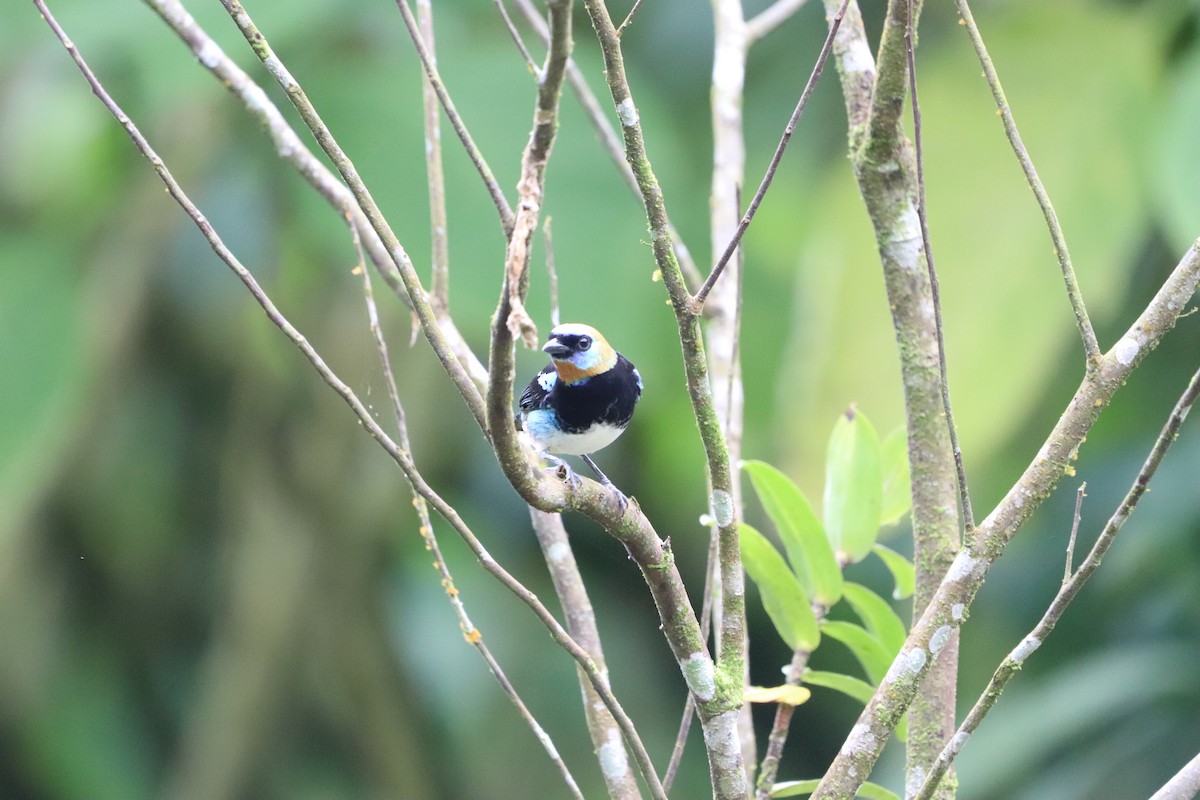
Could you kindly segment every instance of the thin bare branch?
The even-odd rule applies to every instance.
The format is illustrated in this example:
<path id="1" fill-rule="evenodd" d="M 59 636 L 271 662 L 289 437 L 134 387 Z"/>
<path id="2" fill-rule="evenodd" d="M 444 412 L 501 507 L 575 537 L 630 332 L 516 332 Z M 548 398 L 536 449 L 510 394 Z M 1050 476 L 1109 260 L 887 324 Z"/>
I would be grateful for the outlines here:
<path id="1" fill-rule="evenodd" d="M 769 800 L 776 778 L 783 749 L 788 737 L 790 723 L 796 707 L 791 704 L 781 702 L 777 706 L 772 728 L 768 738 L 768 745 L 759 772 L 756 789 L 756 800 Z M 790 663 L 786 685 L 799 686 L 810 655 L 810 651 L 796 650 Z"/>
<path id="2" fill-rule="evenodd" d="M 581 71 L 572 58 L 567 65 L 567 80 L 589 120 L 599 135 L 601 143 L 634 195 L 640 199 L 640 188 L 630 166 L 625 158 L 622 141 Z M 697 287 L 704 279 L 683 240 L 669 218 L 667 224 L 676 256 L 687 280 Z M 531 0 L 516 0 L 517 6 L 529 23 L 544 41 L 549 42 L 549 30 L 540 12 Z"/>
<path id="3" fill-rule="evenodd" d="M 1083 482 L 1077 491 L 1075 506 L 1070 534 L 1066 552 L 1064 575 L 1063 581 L 1064 585 L 1070 581 L 1074 569 L 1073 565 L 1074 551 L 1081 519 L 1082 506 L 1083 500 L 1086 496 L 1086 482 Z"/>
<path id="4" fill-rule="evenodd" d="M 482 634 L 470 620 L 461 592 L 456 586 L 448 566 L 441 552 L 425 498 L 420 495 L 410 484 L 413 494 L 413 504 L 418 516 L 420 533 L 441 577 L 441 584 L 454 611 L 465 640 L 476 649 L 501 687 L 539 741 L 562 776 L 572 796 L 580 800 L 584 800 L 584 796 L 549 735 L 532 714 L 484 641 Z M 378 353 L 385 382 L 395 418 L 398 446 L 412 457 L 405 412 L 399 396 L 386 341 L 382 329 L 375 301 L 369 272 L 366 267 L 361 242 L 351 216 L 346 217 L 359 259 L 354 271 L 361 275 L 369 328 Z"/>
<path id="5" fill-rule="evenodd" d="M 195 55 L 198 62 L 224 86 L 260 124 L 273 143 L 280 159 L 292 167 L 315 191 L 341 214 L 351 215 L 371 262 L 392 291 L 411 309 L 412 303 L 399 272 L 382 240 L 358 205 L 353 193 L 305 145 L 261 87 L 248 76 L 197 23 L 178 0 L 144 0 Z M 486 384 L 486 370 L 449 317 L 443 314 L 438 318 L 444 335 L 456 357 L 463 364 L 481 394 Z"/>
<path id="6" fill-rule="evenodd" d="M 510 35 L 526 63 L 527 67 L 539 82 L 542 78 L 541 69 L 536 63 L 532 55 L 525 44 L 520 33 L 517 29 L 507 10 L 504 0 L 494 0 L 495 4 Z"/>
<path id="7" fill-rule="evenodd" d="M 500 217 L 506 238 L 511 234 L 514 216 L 506 198 L 494 175 L 456 108 L 438 72 L 435 59 L 425 45 L 419 25 L 408 6 L 406 0 L 397 0 L 397 5 L 424 68 L 427 77 L 443 107 L 451 124 L 484 182 Z"/>
<path id="8" fill-rule="evenodd" d="M 705 299 L 724 270 L 750 224 L 774 178 L 776 171 L 800 117 L 823 70 L 839 27 L 850 0 L 842 0 L 841 6 L 830 21 L 828 34 L 807 83 L 787 124 L 762 180 L 733 237 L 691 302 L 692 314 L 699 314 L 703 309 Z"/>
<path id="9" fill-rule="evenodd" d="M 487 434 L 486 416 L 482 396 L 450 346 L 435 311 L 407 253 L 393 231 L 346 153 L 342 150 L 299 84 L 279 58 L 273 52 L 266 37 L 259 30 L 238 0 L 222 0 L 223 5 L 257 56 L 288 96 L 322 149 L 331 160 L 354 195 L 360 207 L 385 246 L 399 272 L 421 326 L 422 331 L 449 376 L 462 396 L 480 428 Z"/>
<path id="10" fill-rule="evenodd" d="M 981 64 L 1003 122 L 1005 132 L 1045 218 L 1054 246 L 1089 366 L 1100 358 L 1101 352 L 1084 303 L 1061 226 L 1046 190 L 1019 134 L 1013 114 L 995 69 L 966 0 L 956 0 L 959 12 Z"/>
<path id="11" fill-rule="evenodd" d="M 445 182 L 442 159 L 440 113 L 437 92 L 427 75 L 422 80 L 426 161 L 432 246 L 432 266 L 431 301 L 436 311 L 443 316 L 449 311 L 449 264 Z M 418 26 L 431 63 L 436 67 L 436 53 L 431 0 L 416 0 Z"/>
<path id="12" fill-rule="evenodd" d="M 634 4 L 621 24 L 617 27 L 616 34 L 618 37 L 622 35 L 624 30 L 632 23 L 634 17 L 641 6 L 644 0 L 635 0 Z"/>
<path id="13" fill-rule="evenodd" d="M 915 158 L 917 174 L 917 212 L 920 224 L 934 313 L 941 398 L 955 464 L 959 502 L 965 533 L 969 536 L 975 528 L 975 523 L 966 474 L 951 403 L 948 380 L 943 321 L 940 297 L 940 284 L 935 266 L 926 208 L 926 188 L 924 168 L 923 129 L 919 98 L 914 47 L 915 33 L 915 19 L 914 0 L 906 0 L 908 14 L 905 32 L 906 54 L 914 129 Z"/>
<path id="14" fill-rule="evenodd" d="M 1132 514 L 1170 447 L 1177 439 L 1180 428 L 1200 394 L 1200 371 L 1197 371 L 1176 404 L 1133 483 L 1078 570 L 1063 584 L 1041 620 L 1001 663 L 984 690 L 950 742 L 936 760 L 914 800 L 929 800 L 943 776 L 969 738 L 999 699 L 1006 685 L 1053 631 L 1057 623 L 1083 586 L 1095 572 L 1123 526 Z M 1083 496 L 1082 486 L 1077 496 L 1075 521 L 1078 522 L 1078 508 Z"/>
<path id="15" fill-rule="evenodd" d="M 550 303 L 551 307 L 550 311 L 551 323 L 553 327 L 557 327 L 561 321 L 560 307 L 558 289 L 558 278 L 554 260 L 551 230 L 551 217 L 546 217 L 543 226 L 543 237 L 545 245 L 545 256 L 549 287 Z"/>
<path id="16" fill-rule="evenodd" d="M 746 35 L 749 42 L 753 43 L 763 38 L 789 19 L 804 5 L 807 0 L 777 0 L 774 3 L 747 21 Z"/>

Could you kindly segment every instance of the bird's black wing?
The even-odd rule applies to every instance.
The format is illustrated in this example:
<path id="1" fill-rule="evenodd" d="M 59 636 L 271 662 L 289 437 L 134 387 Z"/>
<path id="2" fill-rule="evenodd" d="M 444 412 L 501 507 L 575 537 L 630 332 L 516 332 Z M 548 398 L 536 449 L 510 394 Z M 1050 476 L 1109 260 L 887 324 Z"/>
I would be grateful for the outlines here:
<path id="1" fill-rule="evenodd" d="M 523 412 L 545 407 L 547 399 L 557 380 L 557 374 L 553 364 L 548 364 L 529 384 L 525 389 L 519 399 L 519 405 Z"/>

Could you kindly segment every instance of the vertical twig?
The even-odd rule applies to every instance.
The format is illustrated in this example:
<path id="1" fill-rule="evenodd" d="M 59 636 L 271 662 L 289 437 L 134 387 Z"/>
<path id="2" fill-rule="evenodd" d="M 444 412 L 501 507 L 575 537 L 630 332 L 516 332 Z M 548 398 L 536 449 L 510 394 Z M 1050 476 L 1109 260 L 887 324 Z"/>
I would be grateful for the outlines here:
<path id="1" fill-rule="evenodd" d="M 1049 197 L 1017 129 L 1016 123 L 995 69 L 966 0 L 956 0 L 959 12 L 981 64 L 1003 122 L 1005 132 L 1045 218 L 1060 266 L 1078 329 L 1082 339 L 1089 368 L 1099 359 L 1101 352 L 1084 303 L 1061 226 Z"/>
<path id="2" fill-rule="evenodd" d="M 561 322 L 560 307 L 558 289 L 558 278 L 554 260 L 551 230 L 551 219 L 548 215 L 543 224 L 543 236 L 545 244 L 545 255 L 548 277 L 550 301 L 551 308 L 550 313 L 552 327 L 557 327 Z"/>
<path id="3" fill-rule="evenodd" d="M 1078 570 L 1063 584 L 1041 620 L 1001 663 L 962 724 L 938 757 L 914 800 L 929 800 L 943 776 L 971 735 L 994 706 L 1009 681 L 1022 667 L 1028 657 L 1042 645 L 1083 586 L 1095 572 L 1123 526 L 1132 514 L 1170 447 L 1177 440 L 1180 427 L 1200 394 L 1200 370 L 1198 370 L 1177 402 L 1126 495 L 1107 523 Z M 1077 495 L 1075 523 L 1083 495 L 1082 486 Z"/>
<path id="4" fill-rule="evenodd" d="M 704 283 L 697 292 L 692 302 L 693 313 L 701 313 L 705 300 L 714 283 L 718 280 L 741 240 L 771 184 L 788 143 L 822 72 L 838 30 L 844 17 L 849 0 L 841 0 L 841 5 L 830 20 L 829 31 L 812 72 L 789 121 L 786 126 L 759 187 L 736 230 Z"/>
<path id="5" fill-rule="evenodd" d="M 396 0 L 403 20 L 424 68 L 428 79 L 444 109 L 450 122 L 482 179 L 499 214 L 506 237 L 511 235 L 514 216 L 506 198 L 495 177 L 457 110 L 442 80 L 431 52 L 425 45 L 420 28 L 406 0 Z M 221 0 L 229 8 L 229 0 Z"/>
<path id="6" fill-rule="evenodd" d="M 431 303 L 438 314 L 447 314 L 449 309 L 449 264 L 445 182 L 442 161 L 441 135 L 438 94 L 427 74 L 422 79 L 426 159 L 432 251 Z M 416 0 L 418 24 L 430 63 L 436 68 L 436 53 L 431 0 Z"/>
<path id="7" fill-rule="evenodd" d="M 1082 482 L 1077 492 L 1072 524 L 1066 552 L 1063 585 L 1070 581 L 1073 571 L 1073 564 L 1074 552 L 1078 531 L 1081 521 L 1082 502 L 1086 496 L 1086 482 Z"/>
<path id="8" fill-rule="evenodd" d="M 783 749 L 787 739 L 791 720 L 796 707 L 789 703 L 779 702 L 777 707 L 768 741 L 767 749 L 760 767 L 756 790 L 756 800 L 769 800 L 776 778 Z M 796 650 L 790 663 L 786 684 L 792 686 L 800 686 L 810 655 L 810 651 Z"/>
<path id="9" fill-rule="evenodd" d="M 598 133 L 603 146 L 636 198 L 641 196 L 638 182 L 624 156 L 623 143 L 574 60 L 567 60 L 567 80 L 589 120 Z M 667 223 L 676 257 L 688 281 L 699 286 L 703 278 L 689 251 L 675 227 L 668 218 Z M 518 7 L 529 23 L 544 41 L 549 42 L 549 32 L 545 21 L 532 0 L 516 0 Z"/>
<path id="10" fill-rule="evenodd" d="M 940 391 L 951 447 L 955 462 L 959 503 L 965 532 L 968 536 L 974 531 L 975 523 L 962 454 L 958 439 L 949 392 L 943 321 L 940 297 L 940 285 L 935 266 L 926 208 L 926 188 L 924 168 L 923 130 L 918 91 L 914 44 L 915 33 L 914 0 L 906 0 L 908 15 L 905 32 L 906 52 L 914 129 L 915 158 L 917 174 L 917 210 L 925 254 L 934 314 L 940 382 Z"/>

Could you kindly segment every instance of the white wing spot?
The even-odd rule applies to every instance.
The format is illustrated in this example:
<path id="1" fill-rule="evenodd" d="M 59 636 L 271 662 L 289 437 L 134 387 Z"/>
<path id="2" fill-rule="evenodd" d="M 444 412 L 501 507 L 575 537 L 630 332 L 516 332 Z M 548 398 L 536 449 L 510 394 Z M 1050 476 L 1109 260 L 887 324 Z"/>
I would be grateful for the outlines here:
<path id="1" fill-rule="evenodd" d="M 538 383 L 541 388 L 548 393 L 552 390 L 557 380 L 557 375 L 556 371 L 550 371 L 538 375 L 537 380 Z"/>

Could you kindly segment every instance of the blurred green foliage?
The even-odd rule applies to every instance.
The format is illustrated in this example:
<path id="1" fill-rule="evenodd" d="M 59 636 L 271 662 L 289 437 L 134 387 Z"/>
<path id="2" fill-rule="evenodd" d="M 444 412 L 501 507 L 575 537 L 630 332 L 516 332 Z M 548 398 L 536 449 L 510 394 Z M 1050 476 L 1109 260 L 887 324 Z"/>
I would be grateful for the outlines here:
<path id="1" fill-rule="evenodd" d="M 545 798 L 565 795 L 560 780 L 458 629 L 420 540 L 401 476 L 203 244 L 28 5 L 8 10 L 0 34 L 0 798 L 19 800 L 139 800 L 143 798 Z M 1178 0 L 978 2 L 976 12 L 1026 140 L 1061 217 L 1102 345 L 1115 341 L 1200 229 L 1198 6 Z M 960 759 L 964 798 L 1144 797 L 1200 748 L 1196 663 L 1200 655 L 1200 438 L 1190 424 L 1096 579 L 1018 679 Z M 973 54 L 948 5 L 926 4 L 919 54 L 933 240 L 942 282 L 952 391 L 977 512 L 985 514 L 1039 447 L 1081 374 L 1080 349 L 1046 230 L 1007 145 Z M 747 393 L 746 455 L 780 465 L 812 496 L 820 482 L 826 431 L 850 401 L 888 431 L 903 421 L 897 364 L 872 236 L 844 155 L 846 122 L 831 69 L 801 123 L 774 187 L 747 238 L 743 358 Z M 59 0 L 50 5 L 114 96 L 137 121 L 234 250 L 334 367 L 386 418 L 386 402 L 343 224 L 276 157 L 254 124 L 142 4 Z M 643 218 L 572 99 L 567 97 L 547 189 L 565 318 L 593 322 L 641 368 L 648 390 L 634 426 L 599 462 L 671 538 L 685 577 L 699 597 L 705 548 L 703 456 L 690 418 L 673 323 L 653 274 Z M 393 5 L 261 0 L 249 10 L 330 123 L 423 271 L 429 253 L 418 67 Z M 1059 583 L 1075 480 L 1089 481 L 1081 539 L 1088 543 L 1124 491 L 1200 353 L 1197 319 L 1188 317 L 1136 374 L 1091 433 L 1077 473 L 1020 534 L 982 592 L 963 636 L 961 704 L 969 705 L 997 662 L 1038 618 Z M 646 3 L 624 38 L 634 92 L 672 215 L 701 264 L 707 260 L 709 17 L 704 4 Z M 410 324 L 399 302 L 382 302 L 419 465 L 511 571 L 544 597 L 553 596 L 524 512 L 426 347 L 402 348 Z M 615 686 L 660 765 L 667 759 L 684 692 L 642 582 L 620 548 L 583 520 L 567 520 L 595 603 Z M 581 718 L 573 664 L 447 531 L 441 541 L 473 619 L 591 797 L 604 792 Z M 533 105 L 533 83 L 489 3 L 435 3 L 441 68 L 455 100 L 504 186 L 513 187 Z M 447 130 L 452 299 L 457 322 L 481 353 L 499 284 L 503 237 L 485 193 Z M 756 182 L 825 34 L 816 2 L 752 50 L 747 82 L 748 183 Z M 799 710 L 780 778 L 819 775 L 857 713 L 856 702 L 825 692 Z M 754 598 L 752 680 L 774 684 L 789 656 Z M 189 8 L 241 65 L 268 82 L 217 3 Z M 576 21 L 577 59 L 601 89 L 597 47 L 582 13 Z M 700 746 L 692 742 L 677 796 L 708 793 Z M 892 579 L 870 558 L 847 575 L 884 592 Z M 851 657 L 830 645 L 815 669 L 848 671 Z M 890 750 L 875 779 L 898 788 L 900 755 Z M 548 321 L 545 281 L 536 276 L 529 306 Z M 882 2 L 863 2 L 870 34 L 877 35 Z M 522 371 L 540 368 L 539 354 L 520 353 Z M 907 550 L 901 529 L 888 544 Z"/>

